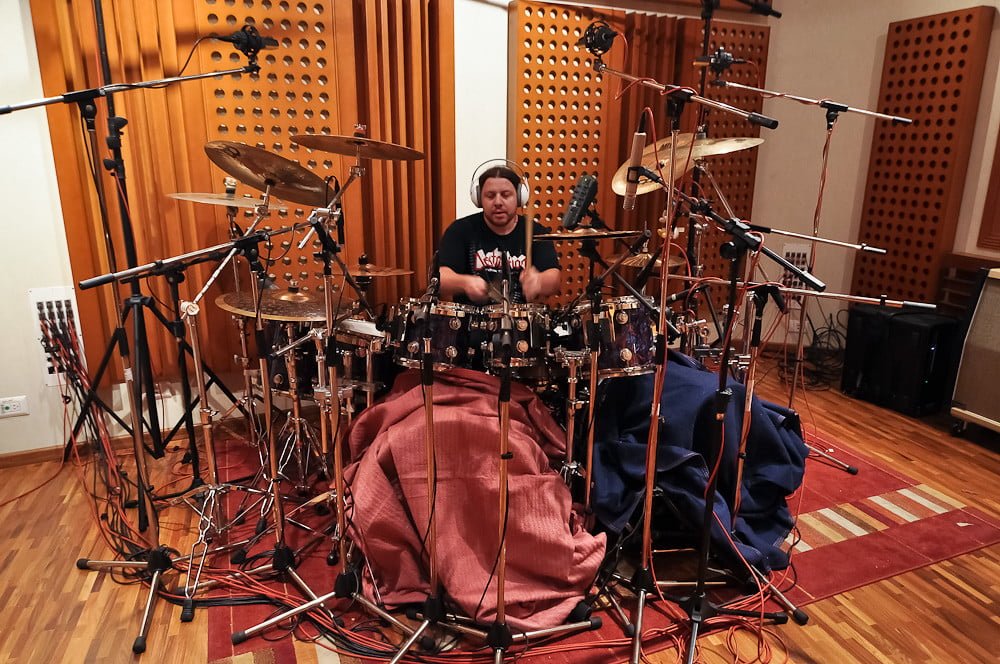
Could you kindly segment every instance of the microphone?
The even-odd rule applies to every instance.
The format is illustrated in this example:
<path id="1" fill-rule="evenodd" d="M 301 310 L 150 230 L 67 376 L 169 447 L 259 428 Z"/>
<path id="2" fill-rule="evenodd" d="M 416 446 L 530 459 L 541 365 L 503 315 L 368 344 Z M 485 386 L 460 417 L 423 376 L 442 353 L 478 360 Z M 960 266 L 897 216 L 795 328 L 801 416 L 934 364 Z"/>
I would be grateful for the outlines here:
<path id="1" fill-rule="evenodd" d="M 696 57 L 692 64 L 697 68 L 710 67 L 716 75 L 720 75 L 734 64 L 748 64 L 750 61 L 741 58 L 737 58 L 720 47 L 713 53 L 709 55 Z"/>
<path id="2" fill-rule="evenodd" d="M 431 297 L 437 297 L 440 287 L 440 251 L 438 250 L 434 252 L 431 263 L 429 267 L 427 295 Z"/>
<path id="3" fill-rule="evenodd" d="M 752 14 L 757 14 L 765 16 L 772 16 L 776 18 L 782 18 L 782 13 L 774 9 L 769 2 L 761 2 L 757 0 L 736 0 L 739 2 L 749 7 Z"/>
<path id="4" fill-rule="evenodd" d="M 256 54 L 265 49 L 274 49 L 278 48 L 279 44 L 277 40 L 273 38 L 260 35 L 254 26 L 246 24 L 239 30 L 228 36 L 224 36 L 212 35 L 212 39 L 227 42 L 233 44 L 235 48 L 246 55 Z"/>
<path id="5" fill-rule="evenodd" d="M 645 125 L 646 119 L 644 112 L 641 116 L 638 128 L 634 135 L 626 178 L 626 189 L 622 209 L 625 210 L 634 210 L 637 187 L 639 181 L 642 156 L 646 141 Z"/>
<path id="6" fill-rule="evenodd" d="M 563 228 L 570 231 L 579 225 L 581 216 L 585 213 L 595 198 L 597 187 L 597 180 L 594 176 L 585 173 L 580 176 L 575 186 L 574 191 L 563 217 Z"/>
<path id="7" fill-rule="evenodd" d="M 599 58 L 605 53 L 609 51 L 618 33 L 613 29 L 603 20 L 599 20 L 590 24 L 583 35 L 576 44 L 583 46 L 590 54 Z"/>

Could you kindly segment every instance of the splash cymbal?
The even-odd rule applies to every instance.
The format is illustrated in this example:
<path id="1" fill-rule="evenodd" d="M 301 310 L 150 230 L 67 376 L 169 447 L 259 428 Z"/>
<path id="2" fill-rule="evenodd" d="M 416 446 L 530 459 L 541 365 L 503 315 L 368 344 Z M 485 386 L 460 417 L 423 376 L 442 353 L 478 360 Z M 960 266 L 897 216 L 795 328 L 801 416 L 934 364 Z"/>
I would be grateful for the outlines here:
<path id="1" fill-rule="evenodd" d="M 291 322 L 322 322 L 326 320 L 324 299 L 322 294 L 291 289 L 287 290 L 264 290 L 260 305 L 261 319 Z M 215 301 L 217 306 L 225 311 L 242 316 L 251 318 L 255 316 L 255 303 L 251 292 L 231 292 L 219 295 Z"/>
<path id="2" fill-rule="evenodd" d="M 662 170 L 664 177 L 670 178 L 672 182 L 680 177 L 694 166 L 694 157 L 688 158 L 694 135 L 689 133 L 678 135 L 676 154 L 676 163 L 673 169 L 669 169 L 671 137 L 664 138 L 654 144 L 648 145 L 643 151 L 640 165 L 649 170 L 655 172 Z M 626 191 L 629 164 L 627 160 L 618 169 L 612 179 L 612 189 L 616 195 L 625 195 Z M 639 195 L 654 191 L 660 188 L 660 184 L 641 176 L 636 192 Z"/>
<path id="3" fill-rule="evenodd" d="M 547 234 L 537 234 L 533 236 L 533 240 L 564 241 L 574 241 L 595 240 L 634 237 L 641 234 L 641 231 L 621 230 L 601 230 L 590 227 L 579 227 L 571 231 Z"/>
<path id="4" fill-rule="evenodd" d="M 183 192 L 166 194 L 169 198 L 199 203 L 222 206 L 242 208 L 255 208 L 263 204 L 263 200 L 245 195 L 241 196 L 215 193 L 190 193 Z M 279 203 L 269 201 L 268 208 L 274 210 L 287 210 L 287 207 Z"/>
<path id="5" fill-rule="evenodd" d="M 696 140 L 694 144 L 694 159 L 701 159 L 705 157 L 722 155 L 755 147 L 763 143 L 765 139 L 757 137 L 733 137 L 729 138 L 705 138 Z"/>
<path id="6" fill-rule="evenodd" d="M 407 147 L 357 136 L 344 136 L 317 134 L 298 134 L 291 137 L 292 142 L 311 149 L 348 156 L 371 159 L 399 160 L 406 161 L 424 159 L 423 153 Z"/>
<path id="7" fill-rule="evenodd" d="M 256 147 L 229 141 L 210 141 L 204 148 L 210 160 L 227 173 L 248 186 L 264 192 L 270 185 L 270 193 L 279 198 L 313 207 L 322 207 L 333 196 L 333 192 L 320 176 L 293 161 Z"/>

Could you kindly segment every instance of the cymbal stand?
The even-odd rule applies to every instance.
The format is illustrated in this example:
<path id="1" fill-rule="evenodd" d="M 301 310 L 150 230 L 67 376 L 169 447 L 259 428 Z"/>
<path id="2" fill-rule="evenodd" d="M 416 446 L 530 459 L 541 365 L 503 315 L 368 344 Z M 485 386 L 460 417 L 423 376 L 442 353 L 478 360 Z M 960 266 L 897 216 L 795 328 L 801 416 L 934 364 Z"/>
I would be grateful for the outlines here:
<path id="1" fill-rule="evenodd" d="M 435 505 L 437 482 L 437 473 L 433 408 L 433 362 L 431 342 L 431 309 L 436 300 L 440 281 L 438 270 L 438 258 L 435 254 L 435 274 L 431 279 L 419 313 L 415 314 L 420 320 L 416 321 L 422 328 L 421 378 L 425 419 L 424 424 L 424 436 L 426 468 L 428 521 L 426 535 L 429 575 L 429 591 L 423 602 L 422 622 L 408 639 L 404 642 L 391 660 L 391 664 L 397 664 L 430 626 L 442 620 L 445 610 L 438 568 Z"/>
<path id="2" fill-rule="evenodd" d="M 585 351 L 574 351 L 559 347 L 554 350 L 555 360 L 567 368 L 568 372 L 567 380 L 565 458 L 560 468 L 560 473 L 568 486 L 572 489 L 573 478 L 580 474 L 580 464 L 574 460 L 574 449 L 576 434 L 575 428 L 577 413 L 583 406 L 583 401 L 577 398 L 577 389 L 579 369 L 587 363 L 590 354 Z"/>

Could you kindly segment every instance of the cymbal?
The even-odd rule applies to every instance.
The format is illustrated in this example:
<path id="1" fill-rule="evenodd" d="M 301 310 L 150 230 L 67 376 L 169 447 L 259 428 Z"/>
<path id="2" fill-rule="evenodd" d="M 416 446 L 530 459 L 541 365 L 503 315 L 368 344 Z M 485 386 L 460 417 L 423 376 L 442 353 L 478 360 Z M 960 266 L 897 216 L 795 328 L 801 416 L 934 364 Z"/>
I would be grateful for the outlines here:
<path id="1" fill-rule="evenodd" d="M 357 136 L 342 136 L 318 134 L 298 134 L 291 137 L 291 141 L 307 148 L 349 156 L 356 156 L 360 158 L 395 160 L 420 160 L 424 158 L 423 153 L 407 147 Z"/>
<path id="2" fill-rule="evenodd" d="M 654 255 L 647 252 L 642 252 L 626 258 L 622 261 L 622 266 L 642 268 L 646 266 Z M 669 270 L 684 265 L 685 263 L 684 259 L 678 256 L 668 256 L 667 264 Z M 657 258 L 656 263 L 656 269 L 662 268 L 662 258 Z M 620 255 L 612 258 L 610 262 L 616 261 Z"/>
<path id="3" fill-rule="evenodd" d="M 270 184 L 270 193 L 276 197 L 314 207 L 323 207 L 334 193 L 320 176 L 293 161 L 256 147 L 229 141 L 210 141 L 204 148 L 209 158 L 224 171 L 246 185 L 265 192 Z"/>
<path id="4" fill-rule="evenodd" d="M 260 305 L 262 319 L 291 322 L 322 322 L 326 320 L 324 299 L 322 294 L 295 290 L 264 290 Z M 255 317 L 255 304 L 251 292 L 231 292 L 219 295 L 215 301 L 217 306 L 225 311 L 247 317 Z"/>
<path id="5" fill-rule="evenodd" d="M 659 172 L 658 167 L 663 170 L 663 175 L 672 181 L 677 179 L 694 166 L 694 155 L 688 160 L 688 155 L 695 135 L 688 133 L 678 135 L 676 154 L 677 163 L 673 169 L 669 169 L 671 137 L 664 138 L 654 144 L 647 145 L 643 151 L 640 165 L 653 172 Z M 626 191 L 629 162 L 625 161 L 618 169 L 612 179 L 612 190 L 619 195 L 625 195 Z M 660 188 L 660 184 L 641 176 L 636 192 L 639 195 L 654 191 Z"/>
<path id="6" fill-rule="evenodd" d="M 705 138 L 696 140 L 694 144 L 694 159 L 701 159 L 705 157 L 723 155 L 738 151 L 755 147 L 763 143 L 765 139 L 757 137 L 732 137 L 730 138 Z"/>
<path id="7" fill-rule="evenodd" d="M 263 199 L 254 198 L 246 196 L 237 196 L 228 194 L 210 193 L 185 193 L 170 193 L 166 196 L 174 199 L 214 205 L 242 208 L 255 208 L 263 204 Z M 287 210 L 287 206 L 269 201 L 268 208 L 275 210 Z"/>
<path id="8" fill-rule="evenodd" d="M 379 266 L 371 263 L 365 264 L 360 264 L 348 265 L 347 268 L 351 275 L 357 277 L 389 277 L 411 275 L 414 271 L 401 268 Z"/>
<path id="9" fill-rule="evenodd" d="M 560 233 L 544 234 L 538 234 L 533 236 L 533 240 L 568 241 L 598 240 L 605 239 L 622 238 L 633 237 L 641 234 L 641 231 L 622 230 L 618 231 L 614 230 L 598 230 L 591 227 L 579 227 L 574 230 Z"/>

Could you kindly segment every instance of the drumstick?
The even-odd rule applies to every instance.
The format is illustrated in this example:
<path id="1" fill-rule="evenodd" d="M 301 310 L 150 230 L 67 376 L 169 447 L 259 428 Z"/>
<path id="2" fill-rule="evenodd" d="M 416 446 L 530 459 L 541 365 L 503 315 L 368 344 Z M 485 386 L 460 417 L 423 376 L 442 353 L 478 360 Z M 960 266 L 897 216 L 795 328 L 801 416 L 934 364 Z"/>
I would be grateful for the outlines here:
<path id="1" fill-rule="evenodd" d="M 525 271 L 532 266 L 532 254 L 533 232 L 533 221 L 526 219 L 526 227 L 525 232 L 526 238 L 525 261 Z"/>

